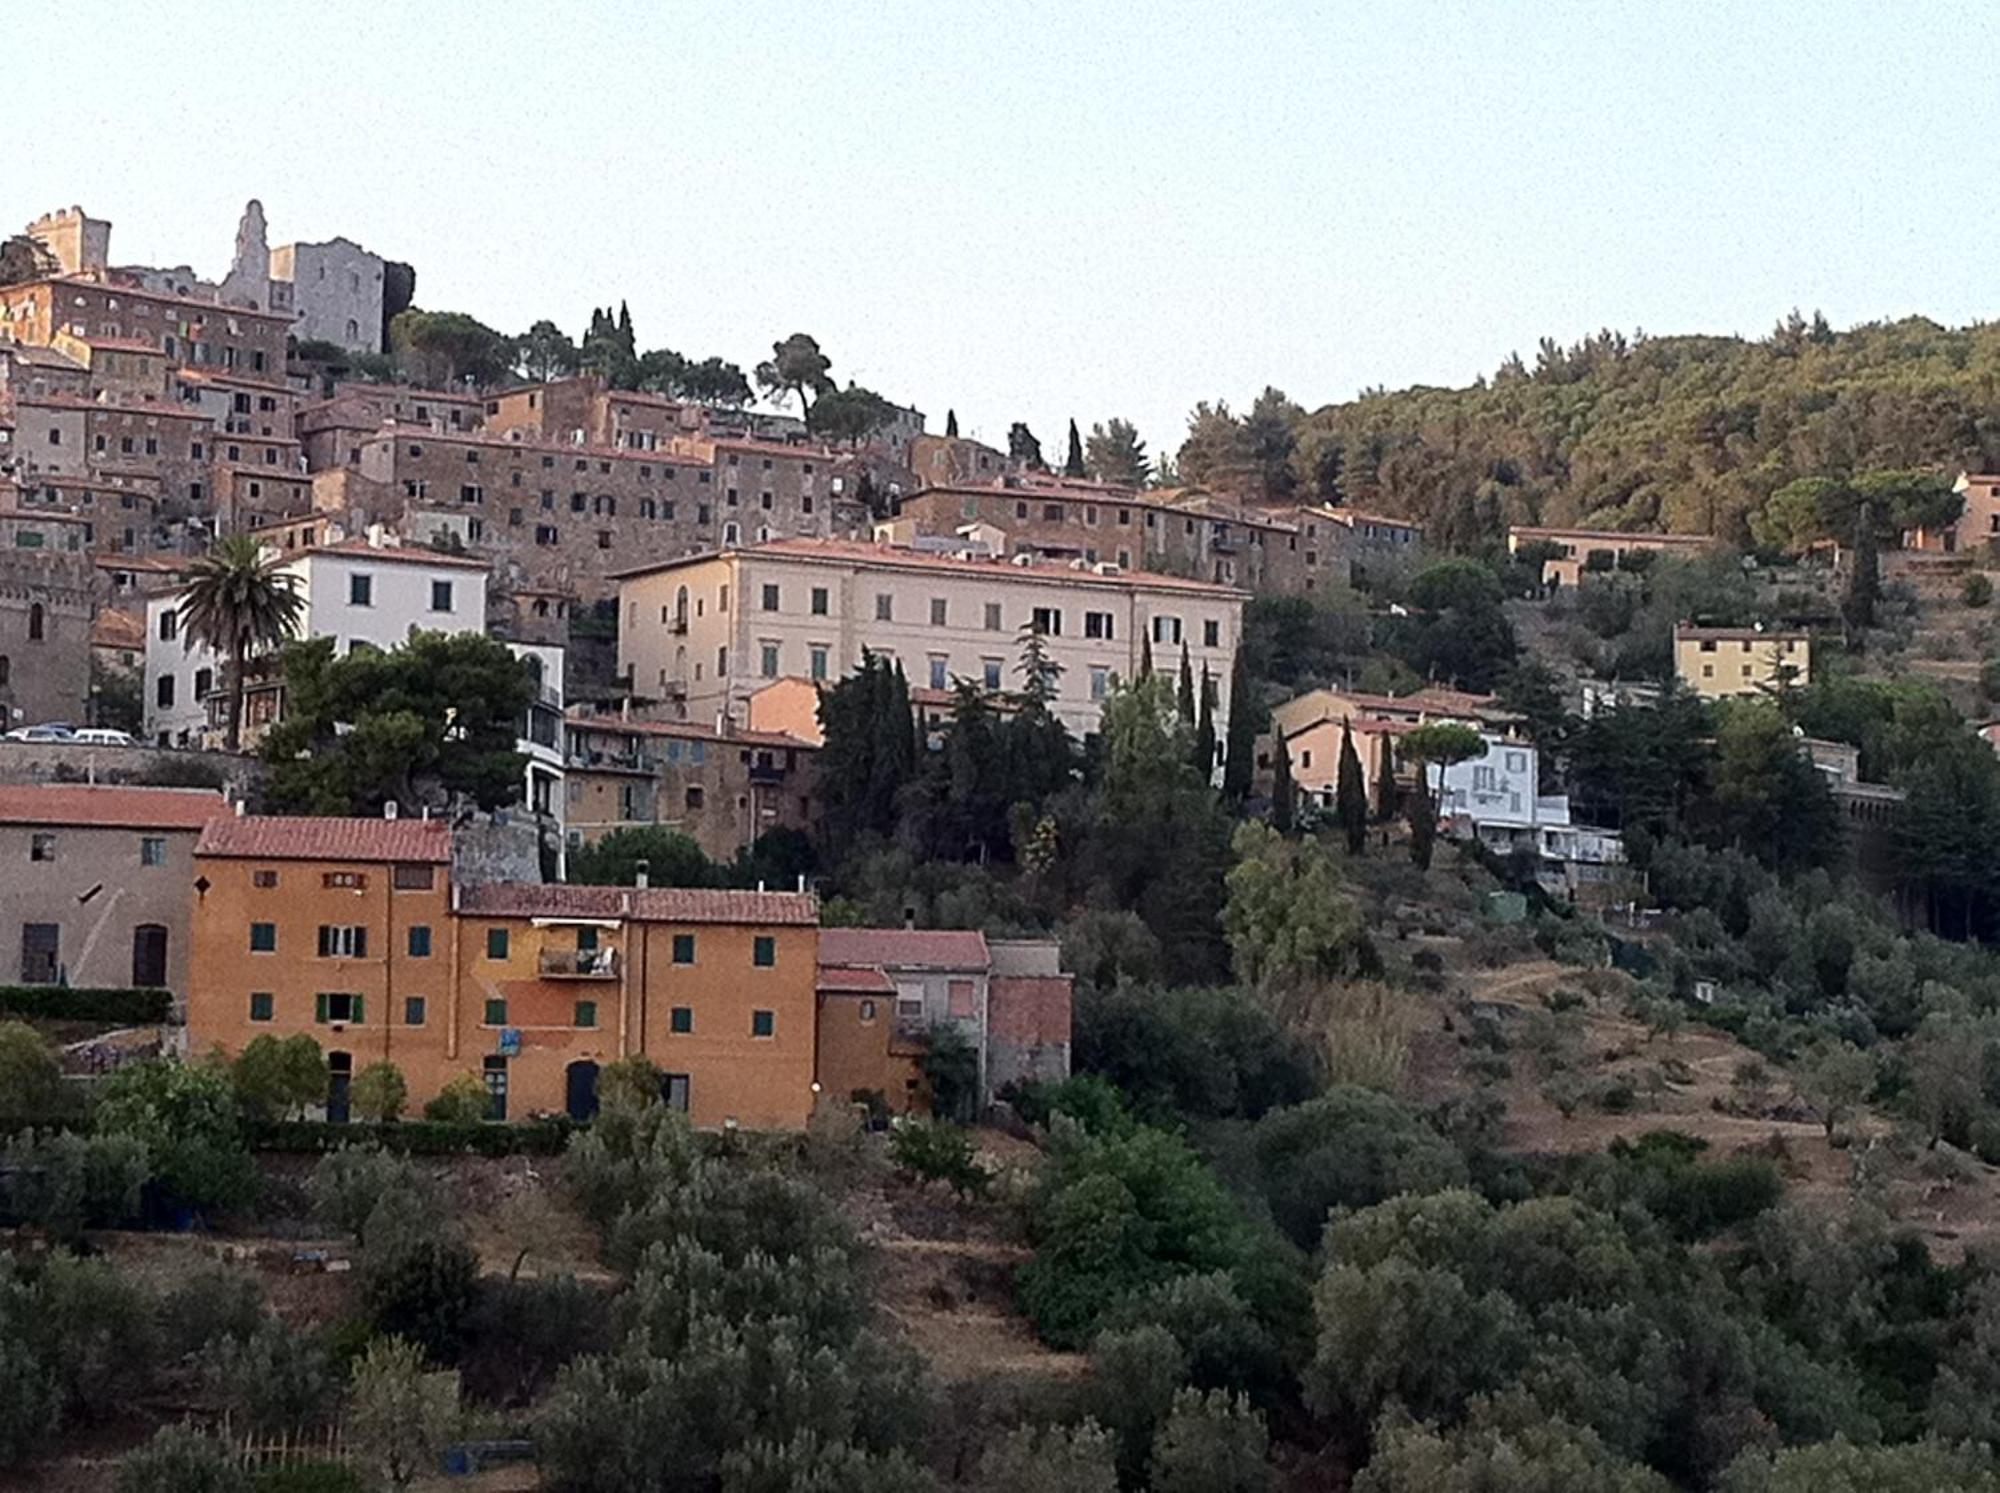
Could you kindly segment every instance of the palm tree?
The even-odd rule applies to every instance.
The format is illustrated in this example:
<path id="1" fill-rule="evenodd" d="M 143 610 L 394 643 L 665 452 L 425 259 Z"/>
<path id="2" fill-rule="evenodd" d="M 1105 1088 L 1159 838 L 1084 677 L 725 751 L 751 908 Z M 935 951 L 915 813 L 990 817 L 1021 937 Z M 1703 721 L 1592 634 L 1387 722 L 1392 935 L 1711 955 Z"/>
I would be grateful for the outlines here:
<path id="1" fill-rule="evenodd" d="M 267 557 L 258 541 L 245 533 L 219 538 L 207 554 L 193 564 L 178 608 L 185 649 L 191 649 L 198 640 L 224 657 L 230 698 L 226 745 L 231 753 L 239 749 L 245 689 L 246 663 L 251 653 L 283 643 L 297 628 L 304 604 L 293 577 L 278 570 L 282 558 L 275 554 Z"/>

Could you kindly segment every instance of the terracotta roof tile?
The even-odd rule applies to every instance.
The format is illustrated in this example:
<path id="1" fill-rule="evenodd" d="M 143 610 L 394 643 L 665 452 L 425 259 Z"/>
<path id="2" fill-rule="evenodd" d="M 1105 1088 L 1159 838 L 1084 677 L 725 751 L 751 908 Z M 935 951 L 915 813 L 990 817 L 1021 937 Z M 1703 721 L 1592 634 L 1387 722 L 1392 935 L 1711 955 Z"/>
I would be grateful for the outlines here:
<path id="1" fill-rule="evenodd" d="M 210 822 L 197 845 L 196 854 L 232 858 L 345 861 L 450 863 L 451 853 L 450 827 L 442 820 L 329 817 L 229 816 Z"/>
<path id="2" fill-rule="evenodd" d="M 318 555 L 375 560 L 393 563 L 421 564 L 488 571 L 490 567 L 486 561 L 437 551 L 421 545 L 374 546 L 362 538 L 312 546 L 296 553 L 303 556 Z M 320 515 L 300 514 L 296 519 L 269 524 L 263 527 L 276 528 Z"/>
<path id="3" fill-rule="evenodd" d="M 842 927 L 822 929 L 819 955 L 821 966 L 878 966 L 897 967 L 986 968 L 991 962 L 984 935 L 980 931 Z"/>
<path id="4" fill-rule="evenodd" d="M 1181 591 L 1222 596 L 1247 594 L 1234 587 L 1149 572 L 1127 571 L 1106 575 L 1089 568 L 1073 568 L 1066 564 L 1017 564 L 1015 559 L 997 557 L 969 559 L 860 540 L 808 538 L 781 538 L 728 550 L 712 550 L 612 573 L 607 579 L 622 580 L 669 571 L 679 567 L 731 557 L 796 559 L 809 562 L 865 565 L 888 569 L 942 571 L 1125 590 L 1141 589 Z"/>
<path id="5" fill-rule="evenodd" d="M 460 911 L 471 916 L 625 918 L 637 921 L 723 923 L 769 926 L 817 924 L 818 900 L 810 893 L 688 888 L 637 888 L 558 884 L 500 883 L 465 888 L 461 896 Z"/>
<path id="6" fill-rule="evenodd" d="M 98 785 L 0 785 L 0 822 L 18 824 L 67 825 L 153 829 L 199 829 L 218 816 L 228 815 L 229 803 L 216 792 L 200 789 Z"/>
<path id="7" fill-rule="evenodd" d="M 108 609 L 100 612 L 93 624 L 90 639 L 92 646 L 136 650 L 144 648 L 146 641 L 144 619 L 134 612 L 121 609 Z"/>
<path id="8" fill-rule="evenodd" d="M 879 967 L 856 967 L 828 966 L 822 963 L 817 974 L 817 988 L 823 992 L 871 994 L 893 994 L 896 986 Z"/>
<path id="9" fill-rule="evenodd" d="M 572 713 L 566 717 L 566 725 L 577 729 L 601 731 L 607 734 L 642 736 L 664 736 L 726 744 L 818 751 L 819 743 L 785 734 L 731 726 L 726 734 L 717 731 L 712 725 L 696 722 L 669 722 L 642 720 L 624 720 L 614 716 L 596 716 Z"/>

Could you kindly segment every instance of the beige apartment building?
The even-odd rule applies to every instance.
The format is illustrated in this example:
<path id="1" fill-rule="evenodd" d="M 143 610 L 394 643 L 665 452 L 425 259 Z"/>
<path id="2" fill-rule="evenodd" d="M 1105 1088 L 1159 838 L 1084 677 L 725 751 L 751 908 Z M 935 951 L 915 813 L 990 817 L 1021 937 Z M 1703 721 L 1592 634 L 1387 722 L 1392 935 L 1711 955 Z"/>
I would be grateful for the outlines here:
<path id="1" fill-rule="evenodd" d="M 1668 554 L 1687 559 L 1714 546 L 1714 539 L 1700 535 L 1613 531 L 1600 529 L 1515 526 L 1508 530 L 1508 552 L 1515 555 L 1526 546 L 1545 543 L 1558 547 L 1562 553 L 1544 559 L 1541 580 L 1543 585 L 1575 587 L 1585 572 L 1615 568 L 1630 554 L 1641 552 Z"/>
<path id="2" fill-rule="evenodd" d="M 1677 625 L 1674 636 L 1675 672 L 1681 683 L 1705 699 L 1758 695 L 1791 684 L 1802 686 L 1811 679 L 1811 638 L 1806 632 Z"/>
<path id="3" fill-rule="evenodd" d="M 636 695 L 676 703 L 690 719 L 741 718 L 750 694 L 779 678 L 837 681 L 872 654 L 900 663 L 913 688 L 946 689 L 965 679 L 994 694 L 1017 689 L 1022 635 L 1033 628 L 1062 670 L 1054 711 L 1077 734 L 1095 732 L 1103 698 L 1115 681 L 1135 676 L 1149 640 L 1157 668 L 1176 669 L 1184 646 L 1196 673 L 1206 670 L 1215 691 L 1217 738 L 1226 732 L 1228 690 L 1246 593 L 1233 587 L 1088 563 L 1058 564 L 1028 556 L 977 558 L 850 540 L 779 539 L 756 545 L 654 564 L 620 575 L 619 663 Z"/>

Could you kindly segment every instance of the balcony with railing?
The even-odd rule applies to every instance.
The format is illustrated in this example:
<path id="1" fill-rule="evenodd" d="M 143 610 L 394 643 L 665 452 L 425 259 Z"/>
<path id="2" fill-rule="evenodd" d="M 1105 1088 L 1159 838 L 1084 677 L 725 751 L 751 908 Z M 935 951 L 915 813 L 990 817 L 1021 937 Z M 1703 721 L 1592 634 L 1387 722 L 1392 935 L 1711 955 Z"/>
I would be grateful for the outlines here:
<path id="1" fill-rule="evenodd" d="M 617 950 L 613 948 L 583 949 L 564 949 L 544 948 L 539 955 L 539 971 L 543 978 L 591 980 L 611 980 L 617 978 Z"/>

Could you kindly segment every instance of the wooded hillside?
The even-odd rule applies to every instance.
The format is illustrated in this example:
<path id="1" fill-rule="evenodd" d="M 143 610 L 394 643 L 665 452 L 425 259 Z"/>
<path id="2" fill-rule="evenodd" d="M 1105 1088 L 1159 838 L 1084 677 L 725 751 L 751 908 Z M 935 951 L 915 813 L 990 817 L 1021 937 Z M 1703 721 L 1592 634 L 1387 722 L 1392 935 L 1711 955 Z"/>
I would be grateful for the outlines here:
<path id="1" fill-rule="evenodd" d="M 1515 356 L 1492 377 L 1467 388 L 1376 392 L 1313 412 L 1299 429 L 1296 462 L 1305 472 L 1325 471 L 1330 447 L 1339 447 L 1340 487 L 1349 503 L 1422 519 L 1447 544 L 1467 544 L 1499 535 L 1509 523 L 1575 524 L 1717 533 L 1736 541 L 1748 539 L 1747 515 L 1794 478 L 1888 468 L 1989 469 L 2000 460 L 2000 325 L 1947 329 L 1919 317 L 1836 333 L 1819 317 L 1793 315 L 1762 341 L 1700 336 L 1630 339 L 1609 331 L 1567 349 L 1545 339 L 1531 368 Z"/>

